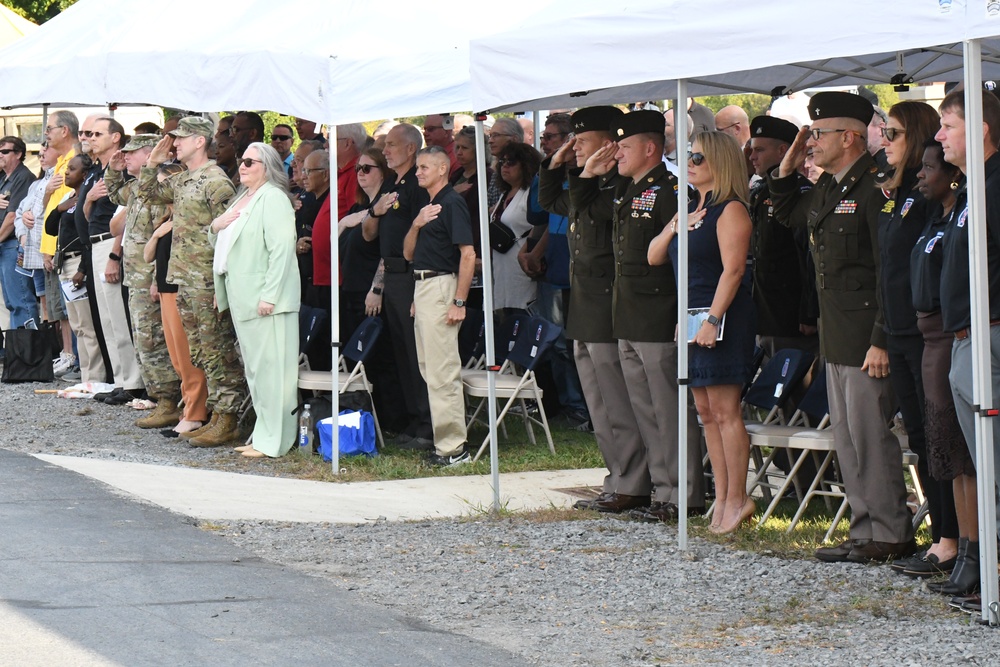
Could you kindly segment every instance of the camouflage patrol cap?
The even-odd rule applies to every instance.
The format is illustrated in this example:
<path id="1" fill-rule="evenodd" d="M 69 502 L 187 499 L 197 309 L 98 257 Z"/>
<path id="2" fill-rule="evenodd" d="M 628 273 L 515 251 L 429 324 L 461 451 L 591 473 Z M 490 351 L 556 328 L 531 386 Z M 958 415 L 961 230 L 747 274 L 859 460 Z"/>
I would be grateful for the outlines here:
<path id="1" fill-rule="evenodd" d="M 160 136 L 155 134 L 138 134 L 133 136 L 127 144 L 122 148 L 122 152 L 130 152 L 138 150 L 145 147 L 152 147 L 156 145 L 160 139 Z"/>
<path id="2" fill-rule="evenodd" d="M 215 132 L 213 123 L 208 119 L 197 116 L 187 116 L 180 120 L 176 129 L 168 133 L 170 136 L 182 138 L 197 135 L 210 139 L 214 136 Z"/>

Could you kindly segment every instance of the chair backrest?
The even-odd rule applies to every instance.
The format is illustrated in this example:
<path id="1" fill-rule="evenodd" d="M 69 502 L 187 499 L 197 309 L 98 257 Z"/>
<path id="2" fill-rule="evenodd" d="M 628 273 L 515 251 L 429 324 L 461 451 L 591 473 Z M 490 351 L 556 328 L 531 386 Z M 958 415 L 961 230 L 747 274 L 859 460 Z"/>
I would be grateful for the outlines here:
<path id="1" fill-rule="evenodd" d="M 383 327 L 383 322 L 380 316 L 370 316 L 361 322 L 341 351 L 342 355 L 346 358 L 356 362 L 364 363 L 377 341 Z"/>
<path id="2" fill-rule="evenodd" d="M 328 319 L 327 312 L 320 308 L 316 308 L 303 304 L 300 307 L 299 320 L 299 350 L 300 354 L 308 354 L 311 346 L 315 341 L 317 336 L 320 332 L 323 325 Z"/>
<path id="3" fill-rule="evenodd" d="M 513 349 L 517 339 L 531 318 L 528 314 L 521 313 L 510 315 L 501 322 L 499 326 L 495 328 L 494 332 L 496 364 L 501 365 L 507 360 L 508 356 Z"/>
<path id="4" fill-rule="evenodd" d="M 825 365 L 822 365 L 814 375 L 811 383 L 797 406 L 797 410 L 802 412 L 820 421 L 829 414 L 829 407 L 827 390 L 827 386 L 825 378 Z"/>
<path id="5" fill-rule="evenodd" d="M 741 398 L 745 396 L 751 387 L 763 361 L 765 354 L 765 350 L 759 346 L 755 346 L 754 352 L 743 388 L 741 392 Z"/>
<path id="6" fill-rule="evenodd" d="M 460 357 L 463 365 L 467 365 L 471 361 L 482 356 L 485 351 L 485 313 L 481 310 L 467 309 L 466 317 L 461 326 L 458 335 L 458 342 Z"/>
<path id="7" fill-rule="evenodd" d="M 538 362 L 542 359 L 547 351 L 554 343 L 562 332 L 562 328 L 540 317 L 532 317 L 523 323 L 522 327 L 508 356 L 510 361 L 519 366 L 523 367 L 528 371 L 533 371 Z"/>
<path id="8" fill-rule="evenodd" d="M 783 349 L 776 352 L 763 368 L 744 397 L 744 403 L 769 411 L 782 407 L 793 389 L 799 384 L 812 363 L 813 355 L 805 351 L 794 349 Z"/>

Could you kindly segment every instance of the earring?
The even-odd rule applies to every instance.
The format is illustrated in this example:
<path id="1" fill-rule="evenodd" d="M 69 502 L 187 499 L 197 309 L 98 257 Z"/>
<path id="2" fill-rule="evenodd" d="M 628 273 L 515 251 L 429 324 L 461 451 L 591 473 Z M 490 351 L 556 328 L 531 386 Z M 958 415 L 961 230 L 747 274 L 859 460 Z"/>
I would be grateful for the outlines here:
<path id="1" fill-rule="evenodd" d="M 957 190 L 960 186 L 958 182 L 951 182 L 950 185 L 950 189 L 953 191 Z"/>

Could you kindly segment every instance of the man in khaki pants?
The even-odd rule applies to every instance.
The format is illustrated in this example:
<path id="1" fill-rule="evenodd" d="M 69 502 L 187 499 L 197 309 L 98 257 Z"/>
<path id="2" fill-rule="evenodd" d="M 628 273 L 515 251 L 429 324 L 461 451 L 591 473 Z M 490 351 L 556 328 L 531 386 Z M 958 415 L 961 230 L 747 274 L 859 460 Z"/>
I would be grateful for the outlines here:
<path id="1" fill-rule="evenodd" d="M 415 286 L 413 306 L 416 346 L 420 372 L 427 384 L 435 449 L 428 461 L 435 466 L 452 466 L 470 462 L 470 456 L 465 444 L 467 436 L 458 341 L 459 324 L 465 319 L 465 303 L 472 280 L 475 262 L 471 221 L 465 200 L 448 184 L 450 161 L 444 149 L 435 146 L 421 150 L 416 158 L 416 174 L 419 185 L 428 192 L 431 203 L 421 209 L 404 240 L 403 257 L 412 263 Z"/>

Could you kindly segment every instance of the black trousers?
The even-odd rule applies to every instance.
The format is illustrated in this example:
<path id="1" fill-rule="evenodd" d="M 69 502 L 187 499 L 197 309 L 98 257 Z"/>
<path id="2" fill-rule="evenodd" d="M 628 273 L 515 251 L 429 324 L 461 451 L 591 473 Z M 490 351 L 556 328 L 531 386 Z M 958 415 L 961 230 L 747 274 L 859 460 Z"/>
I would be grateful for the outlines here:
<path id="1" fill-rule="evenodd" d="M 417 357 L 413 319 L 410 314 L 414 292 L 414 281 L 411 273 L 392 273 L 386 272 L 384 277 L 383 310 L 386 324 L 389 331 L 405 406 L 410 422 L 404 432 L 417 437 L 433 439 L 430 411 L 426 384 L 420 374 Z"/>
<path id="2" fill-rule="evenodd" d="M 951 482 L 942 482 L 932 478 L 928 471 L 926 439 L 924 425 L 924 394 L 921 369 L 924 343 L 922 335 L 899 336 L 890 334 L 887 338 L 887 347 L 891 381 L 907 433 L 910 449 L 920 457 L 917 468 L 919 479 L 927 498 L 932 527 L 932 538 L 935 543 L 942 538 L 958 539 L 959 534 L 952 487 Z"/>

